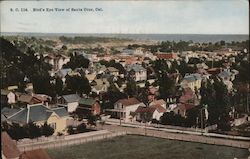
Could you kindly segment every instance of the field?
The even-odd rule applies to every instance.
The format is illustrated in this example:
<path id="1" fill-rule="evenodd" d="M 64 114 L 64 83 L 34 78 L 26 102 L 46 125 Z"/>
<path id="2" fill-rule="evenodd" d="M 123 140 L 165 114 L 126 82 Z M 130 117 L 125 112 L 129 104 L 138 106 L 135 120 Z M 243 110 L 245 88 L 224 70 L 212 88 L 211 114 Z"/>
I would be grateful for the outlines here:
<path id="1" fill-rule="evenodd" d="M 53 159 L 234 159 L 235 157 L 239 159 L 247 158 L 250 154 L 247 149 L 241 149 L 222 146 L 207 145 L 205 144 L 177 141 L 164 139 L 149 137 L 130 135 L 118 137 L 112 139 L 99 141 L 78 145 L 73 146 L 54 149 L 48 149 L 47 151 Z"/>

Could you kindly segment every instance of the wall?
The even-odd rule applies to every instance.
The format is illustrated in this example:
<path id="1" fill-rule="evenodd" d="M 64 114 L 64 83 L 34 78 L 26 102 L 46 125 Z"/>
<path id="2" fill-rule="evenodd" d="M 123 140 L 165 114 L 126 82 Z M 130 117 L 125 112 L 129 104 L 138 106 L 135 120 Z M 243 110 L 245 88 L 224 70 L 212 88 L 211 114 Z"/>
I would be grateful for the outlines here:
<path id="1" fill-rule="evenodd" d="M 63 130 L 65 130 L 67 126 L 67 122 L 65 121 L 69 118 L 67 117 L 62 117 L 64 118 L 57 117 L 59 116 L 54 113 L 51 113 L 53 114 L 49 117 L 47 121 L 48 125 L 54 123 L 56 123 L 56 128 L 54 132 L 54 134 L 57 134 L 58 132 L 63 133 Z"/>
<path id="2" fill-rule="evenodd" d="M 17 145 L 19 149 L 21 152 L 31 150 L 39 149 L 44 148 L 42 149 L 51 148 L 55 148 L 65 146 L 76 145 L 85 143 L 90 142 L 106 139 L 112 138 L 118 136 L 126 135 L 126 132 L 116 132 L 112 133 L 106 130 L 99 130 L 101 131 L 96 131 L 78 134 L 65 136 L 57 136 L 45 138 L 42 140 L 37 139 L 29 140 L 28 142 L 22 141 L 17 142 Z"/>
<path id="3" fill-rule="evenodd" d="M 72 103 L 68 103 L 67 106 L 68 106 L 67 111 L 70 112 L 74 112 L 78 106 L 78 102 L 74 102 Z"/>

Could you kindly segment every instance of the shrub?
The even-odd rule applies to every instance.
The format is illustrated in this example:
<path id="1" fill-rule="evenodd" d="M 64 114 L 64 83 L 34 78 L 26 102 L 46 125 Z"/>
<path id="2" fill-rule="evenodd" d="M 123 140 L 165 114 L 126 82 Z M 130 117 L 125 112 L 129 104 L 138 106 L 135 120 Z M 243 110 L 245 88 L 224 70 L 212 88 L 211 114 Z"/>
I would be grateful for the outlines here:
<path id="1" fill-rule="evenodd" d="M 42 127 L 41 125 L 41 134 L 47 137 L 53 135 L 54 131 L 54 129 L 47 124 L 47 123 L 46 121 Z"/>
<path id="2" fill-rule="evenodd" d="M 77 131 L 78 133 L 82 133 L 86 131 L 86 125 L 83 123 L 77 126 Z"/>
<path id="3" fill-rule="evenodd" d="M 27 124 L 29 125 L 26 125 L 28 129 L 28 137 L 32 139 L 35 138 L 42 136 L 41 129 L 40 127 L 35 124 L 31 122 L 29 123 Z"/>
<path id="4" fill-rule="evenodd" d="M 68 126 L 68 128 L 67 133 L 71 135 L 74 134 L 75 134 L 75 132 L 73 128 L 73 126 Z"/>

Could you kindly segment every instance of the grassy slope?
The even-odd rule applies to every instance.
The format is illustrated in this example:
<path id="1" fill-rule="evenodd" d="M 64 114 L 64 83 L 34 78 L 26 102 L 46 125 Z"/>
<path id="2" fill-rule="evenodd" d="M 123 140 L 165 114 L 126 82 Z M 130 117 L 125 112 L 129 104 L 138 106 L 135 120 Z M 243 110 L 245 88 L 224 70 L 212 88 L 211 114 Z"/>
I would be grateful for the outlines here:
<path id="1" fill-rule="evenodd" d="M 99 141 L 75 146 L 52 149 L 47 150 L 50 155 L 53 159 L 204 159 L 233 159 L 234 157 L 241 158 L 246 158 L 249 154 L 248 150 L 234 148 L 222 146 L 216 146 L 203 144 L 177 141 L 155 138 L 150 137 L 136 136 L 129 135 L 127 136 L 119 137 L 108 140 L 103 141 Z"/>

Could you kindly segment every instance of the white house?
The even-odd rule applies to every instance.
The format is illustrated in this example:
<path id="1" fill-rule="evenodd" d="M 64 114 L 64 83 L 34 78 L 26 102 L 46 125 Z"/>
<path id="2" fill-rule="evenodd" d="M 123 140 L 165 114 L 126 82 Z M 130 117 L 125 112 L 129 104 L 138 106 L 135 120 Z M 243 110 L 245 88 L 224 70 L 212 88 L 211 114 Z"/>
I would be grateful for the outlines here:
<path id="1" fill-rule="evenodd" d="M 134 121 L 135 118 L 134 117 L 135 112 L 139 106 L 145 106 L 145 104 L 139 101 L 135 98 L 129 98 L 127 99 L 122 99 L 117 101 L 114 105 L 114 109 L 108 109 L 107 111 L 111 112 L 117 116 L 115 117 L 117 117 L 125 121 L 126 122 L 130 122 Z"/>
<path id="2" fill-rule="evenodd" d="M 16 103 L 16 97 L 14 93 L 12 91 L 1 89 L 1 96 L 1 103 L 3 103 L 7 102 L 8 104 L 12 104 Z M 4 101 L 2 101 L 2 100 L 6 100 Z"/>
<path id="3" fill-rule="evenodd" d="M 147 107 L 139 106 L 135 112 L 136 112 L 136 119 L 139 121 L 143 121 L 143 117 L 145 114 L 146 113 L 148 114 L 150 118 L 149 120 L 153 120 L 154 119 L 158 121 L 159 121 L 161 117 L 167 110 L 161 106 L 159 105 L 154 105 Z"/>
<path id="4" fill-rule="evenodd" d="M 146 81 L 147 79 L 147 70 L 140 65 L 136 64 L 131 64 L 133 65 L 130 65 L 127 67 L 128 75 L 131 77 L 136 81 Z"/>
<path id="5" fill-rule="evenodd" d="M 182 88 L 190 88 L 194 91 L 196 89 L 198 89 L 199 90 L 201 86 L 202 79 L 200 74 L 197 73 L 193 74 L 185 75 L 185 76 L 180 85 L 181 85 Z"/>
<path id="6" fill-rule="evenodd" d="M 66 80 L 65 76 L 66 78 L 66 74 L 67 76 L 69 72 L 72 72 L 72 69 L 71 68 L 68 68 L 64 69 L 60 69 L 56 74 L 58 77 L 62 79 L 62 80 L 64 84 Z"/>
<path id="7" fill-rule="evenodd" d="M 46 54 L 44 57 L 44 61 L 52 65 L 54 70 L 57 70 L 62 69 L 62 66 L 70 61 L 70 57 L 66 56 L 62 54 Z"/>
<path id="8" fill-rule="evenodd" d="M 67 111 L 70 112 L 74 112 L 78 106 L 79 104 L 80 97 L 76 94 L 72 94 L 68 95 L 64 95 L 59 98 L 58 103 L 64 105 L 62 106 L 67 107 Z"/>

